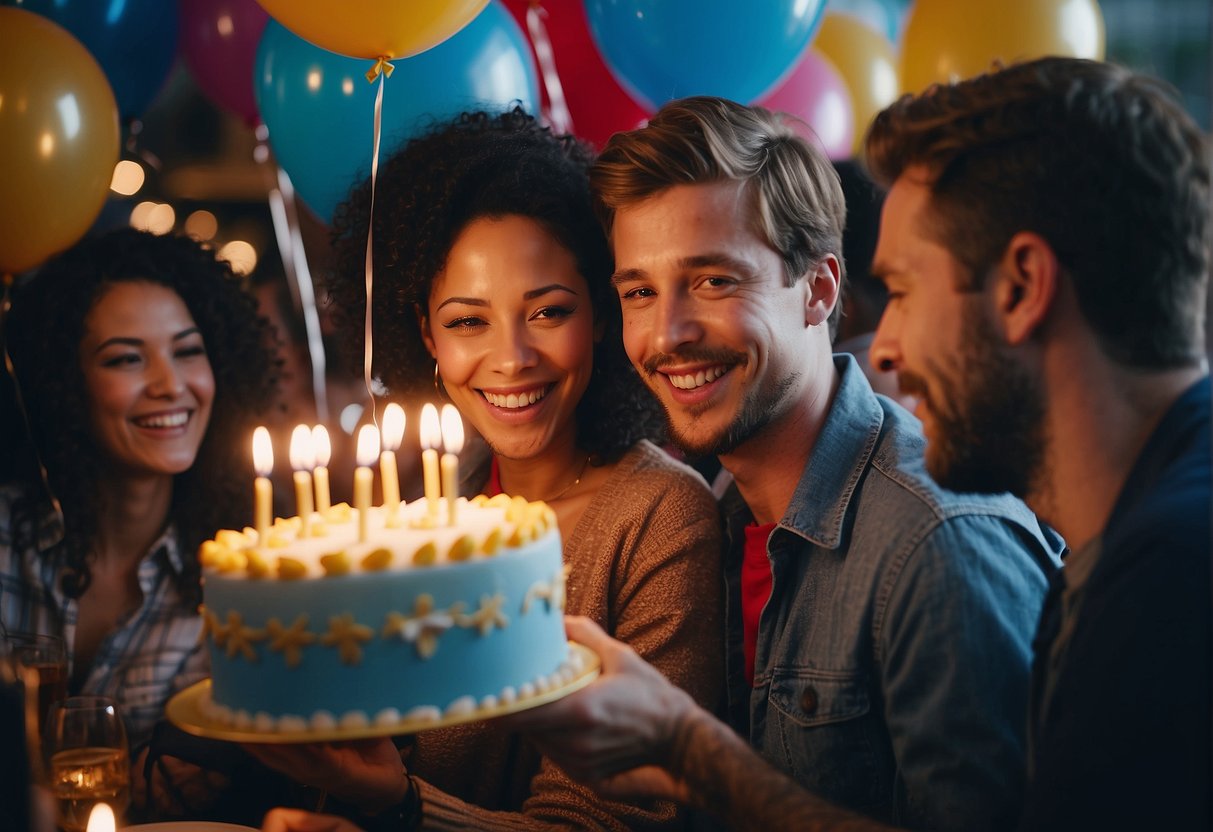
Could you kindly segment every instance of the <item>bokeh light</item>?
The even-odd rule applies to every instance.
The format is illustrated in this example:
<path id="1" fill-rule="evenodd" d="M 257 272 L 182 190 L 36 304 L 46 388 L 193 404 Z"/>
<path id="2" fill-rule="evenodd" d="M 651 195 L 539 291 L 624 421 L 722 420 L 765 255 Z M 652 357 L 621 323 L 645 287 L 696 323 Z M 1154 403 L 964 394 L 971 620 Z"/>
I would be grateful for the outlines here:
<path id="1" fill-rule="evenodd" d="M 251 273 L 257 264 L 257 253 L 253 246 L 244 240 L 233 240 L 223 245 L 217 253 L 217 258 L 228 262 L 234 273 L 238 275 L 246 275 Z"/>
<path id="2" fill-rule="evenodd" d="M 121 160 L 116 164 L 113 174 L 110 187 L 113 192 L 125 196 L 130 196 L 138 192 L 145 182 L 145 174 L 141 164 L 131 160 Z"/>
<path id="3" fill-rule="evenodd" d="M 197 240 L 203 242 L 211 240 L 218 231 L 218 222 L 214 214 L 206 210 L 196 210 L 189 215 L 184 224 L 184 229 L 187 234 Z"/>

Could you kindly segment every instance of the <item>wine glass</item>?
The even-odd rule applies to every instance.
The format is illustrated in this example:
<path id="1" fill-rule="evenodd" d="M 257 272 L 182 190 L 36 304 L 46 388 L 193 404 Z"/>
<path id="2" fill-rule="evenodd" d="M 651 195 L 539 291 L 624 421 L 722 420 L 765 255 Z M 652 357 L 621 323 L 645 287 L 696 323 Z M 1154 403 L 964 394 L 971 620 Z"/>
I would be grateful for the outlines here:
<path id="1" fill-rule="evenodd" d="M 54 635 L 19 632 L 7 632 L 4 637 L 2 649 L 5 678 L 14 681 L 31 690 L 36 687 L 36 704 L 31 701 L 28 706 L 35 709 L 30 721 L 34 723 L 27 728 L 36 742 L 40 741 L 50 705 L 67 697 L 68 667 L 66 648 L 62 639 Z"/>
<path id="2" fill-rule="evenodd" d="M 89 815 L 96 804 L 105 802 L 120 819 L 130 802 L 130 760 L 125 729 L 116 704 L 111 698 L 97 696 L 78 696 L 65 699 L 51 707 L 46 728 L 45 743 L 50 771 L 50 787 L 56 804 L 58 825 L 67 832 L 85 832 Z"/>

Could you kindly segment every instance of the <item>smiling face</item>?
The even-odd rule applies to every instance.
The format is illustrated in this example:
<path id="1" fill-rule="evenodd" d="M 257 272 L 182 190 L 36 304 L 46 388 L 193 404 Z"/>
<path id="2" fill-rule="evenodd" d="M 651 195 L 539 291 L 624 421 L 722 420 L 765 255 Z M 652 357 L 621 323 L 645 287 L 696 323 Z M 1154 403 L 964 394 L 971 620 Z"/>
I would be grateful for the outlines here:
<path id="1" fill-rule="evenodd" d="M 803 278 L 786 287 L 781 257 L 753 229 L 748 219 L 753 209 L 740 182 L 727 181 L 708 184 L 674 186 L 644 201 L 617 209 L 612 234 L 616 265 L 614 281 L 622 303 L 625 347 L 632 362 L 665 409 L 673 438 L 692 454 L 728 454 L 782 416 L 802 395 L 805 376 L 806 287 Z"/>
<path id="2" fill-rule="evenodd" d="M 525 460 L 541 454 L 558 442 L 567 450 L 576 440 L 575 410 L 592 377 L 595 327 L 587 282 L 578 272 L 573 255 L 539 224 L 525 217 L 509 216 L 503 218 L 474 220 L 457 236 L 444 268 L 432 285 L 423 329 L 427 345 L 437 361 L 448 396 L 500 457 Z"/>
<path id="3" fill-rule="evenodd" d="M 967 269 L 944 247 L 924 231 L 924 218 L 930 215 L 930 192 L 919 171 L 911 170 L 891 187 L 882 212 L 879 239 L 872 268 L 889 289 L 889 301 L 870 347 L 871 362 L 879 369 L 897 370 L 901 392 L 918 398 L 915 414 L 921 419 L 927 440 L 926 461 L 928 471 L 941 485 L 954 490 L 1027 494 L 1040 474 L 1043 456 L 1044 395 L 1039 382 L 1022 368 L 998 333 L 993 314 L 993 275 L 985 280 L 982 290 L 961 290 L 956 287 L 969 285 Z"/>
<path id="4" fill-rule="evenodd" d="M 92 432 L 103 457 L 119 471 L 135 475 L 175 475 L 192 467 L 210 418 L 215 389 L 214 378 L 200 331 L 180 296 L 159 284 L 144 282 L 119 282 L 102 293 L 86 317 L 79 355 L 89 403 Z"/>

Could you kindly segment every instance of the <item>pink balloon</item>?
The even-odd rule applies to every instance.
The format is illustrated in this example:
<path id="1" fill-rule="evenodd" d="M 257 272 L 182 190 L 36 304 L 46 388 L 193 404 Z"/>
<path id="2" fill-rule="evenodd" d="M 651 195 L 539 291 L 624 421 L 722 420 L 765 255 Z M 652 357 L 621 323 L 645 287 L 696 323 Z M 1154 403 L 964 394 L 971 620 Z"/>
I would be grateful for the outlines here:
<path id="1" fill-rule="evenodd" d="M 843 78 L 828 60 L 810 47 L 791 73 L 780 85 L 758 102 L 761 106 L 795 116 L 806 124 L 810 131 L 796 121 L 790 122 L 798 133 L 817 144 L 832 160 L 845 159 L 851 155 L 854 137 L 854 114 L 851 98 Z"/>
<path id="2" fill-rule="evenodd" d="M 251 127 L 260 121 L 254 94 L 253 74 L 256 51 L 269 16 L 254 0 L 180 0 L 180 44 L 187 66 L 201 90 L 217 105 L 234 113 Z"/>

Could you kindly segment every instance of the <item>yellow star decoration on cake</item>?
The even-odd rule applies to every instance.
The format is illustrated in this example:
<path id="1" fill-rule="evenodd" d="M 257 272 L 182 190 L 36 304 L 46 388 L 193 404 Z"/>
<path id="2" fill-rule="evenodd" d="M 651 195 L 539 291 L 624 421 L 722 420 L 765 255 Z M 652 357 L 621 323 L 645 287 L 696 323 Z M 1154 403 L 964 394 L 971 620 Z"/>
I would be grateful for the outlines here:
<path id="1" fill-rule="evenodd" d="M 265 631 L 245 626 L 240 613 L 232 609 L 227 615 L 227 625 L 223 627 L 226 644 L 226 657 L 233 658 L 238 651 L 246 660 L 251 662 L 256 661 L 257 655 L 251 644 L 265 639 Z M 217 633 L 215 642 L 219 643 L 219 637 Z"/>
<path id="2" fill-rule="evenodd" d="M 471 615 L 458 615 L 455 620 L 460 626 L 477 628 L 481 636 L 486 636 L 493 628 L 504 629 L 510 621 L 501 608 L 505 600 L 505 596 L 499 593 L 493 596 L 482 595 L 479 609 Z"/>
<path id="3" fill-rule="evenodd" d="M 355 623 L 352 613 L 345 613 L 339 616 L 332 616 L 329 620 L 329 631 L 321 637 L 321 644 L 328 646 L 338 646 L 340 659 L 345 664 L 356 664 L 360 662 L 362 653 L 360 644 L 370 641 L 374 635 L 370 627 Z"/>
<path id="4" fill-rule="evenodd" d="M 293 668 L 300 664 L 302 647 L 312 644 L 316 641 L 317 635 L 306 630 L 307 614 L 300 614 L 290 627 L 284 627 L 277 618 L 271 618 L 267 623 L 266 629 L 271 641 L 269 646 L 271 650 L 282 652 L 287 666 Z"/>
<path id="5" fill-rule="evenodd" d="M 547 601 L 549 611 L 554 609 L 563 612 L 566 606 L 567 592 L 567 580 L 571 566 L 565 565 L 559 569 L 552 579 L 550 584 L 538 581 L 531 586 L 524 597 L 521 609 L 522 614 L 527 614 L 532 603 L 537 600 Z"/>
<path id="6" fill-rule="evenodd" d="M 213 634 L 218 626 L 219 626 L 217 616 L 204 605 L 199 606 L 199 615 L 201 619 L 201 626 L 199 631 L 198 644 L 204 644 L 208 636 Z"/>
<path id="7" fill-rule="evenodd" d="M 435 610 L 433 597 L 428 594 L 420 594 L 415 601 L 413 615 L 407 616 L 394 611 L 389 613 L 383 631 L 383 637 L 397 636 L 404 641 L 414 643 L 418 655 L 424 659 L 430 658 L 436 650 L 439 635 L 454 625 L 458 616 L 462 615 L 463 603 L 456 603 L 447 611 Z"/>
<path id="8" fill-rule="evenodd" d="M 567 600 L 567 584 L 569 575 L 571 571 L 571 564 L 565 564 L 559 570 L 553 581 L 551 603 L 559 611 L 564 612 Z"/>
<path id="9" fill-rule="evenodd" d="M 207 627 L 217 647 L 222 648 L 225 646 L 228 636 L 228 629 L 223 624 L 217 613 L 208 609 L 207 618 Z"/>

